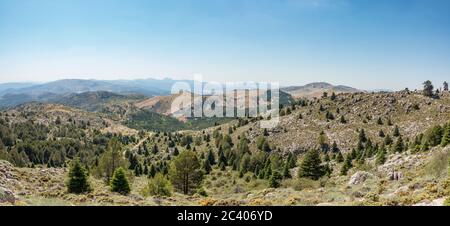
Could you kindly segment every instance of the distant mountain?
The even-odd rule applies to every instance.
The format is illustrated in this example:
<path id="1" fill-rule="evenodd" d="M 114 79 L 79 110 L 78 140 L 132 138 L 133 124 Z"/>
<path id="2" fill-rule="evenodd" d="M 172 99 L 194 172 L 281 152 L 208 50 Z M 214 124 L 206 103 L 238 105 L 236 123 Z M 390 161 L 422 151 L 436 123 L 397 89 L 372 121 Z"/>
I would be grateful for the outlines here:
<path id="1" fill-rule="evenodd" d="M 187 106 L 178 106 L 174 109 L 172 109 L 172 103 L 176 100 L 188 105 L 193 102 L 197 105 L 203 105 L 208 97 L 212 96 L 203 96 L 202 101 L 199 101 L 201 97 L 199 95 L 186 92 L 164 96 L 158 96 L 134 103 L 137 108 L 165 115 L 176 115 L 188 110 L 187 114 L 190 114 L 190 108 L 187 108 Z M 237 109 L 246 109 L 246 99 L 255 99 L 255 104 L 259 94 L 259 99 L 264 98 L 262 94 L 256 90 L 250 90 L 246 94 L 244 90 L 236 90 L 236 97 Z M 284 106 L 292 104 L 294 100 L 291 95 L 285 92 L 281 91 L 279 94 L 279 103 Z M 218 107 L 223 108 L 224 104 L 220 101 L 214 103 L 216 108 Z M 228 95 L 233 96 L 233 93 L 229 92 Z M 195 106 L 199 108 L 202 108 L 202 106 Z"/>
<path id="2" fill-rule="evenodd" d="M 307 98 L 311 98 L 318 97 L 322 96 L 324 92 L 327 92 L 331 94 L 333 92 L 337 94 L 340 93 L 351 93 L 362 92 L 362 91 L 348 86 L 338 85 L 336 86 L 328 83 L 322 82 L 315 82 L 317 83 L 312 83 L 302 86 L 291 86 L 283 88 L 282 87 L 282 91 L 286 92 L 292 95 L 293 97 L 298 98 L 302 97 Z"/>
<path id="3" fill-rule="evenodd" d="M 65 79 L 41 84 L 25 83 L 16 83 L 0 84 L 0 107 L 9 107 L 28 102 L 36 101 L 39 102 L 54 102 L 54 100 L 59 98 L 63 95 L 77 94 L 89 92 L 104 91 L 123 95 L 136 94 L 144 95 L 148 97 L 170 94 L 172 85 L 178 82 L 186 82 L 192 85 L 193 81 L 181 80 L 177 80 L 165 79 L 161 80 L 151 79 L 129 80 L 109 80 L 111 81 L 97 80 Z"/>
<path id="4" fill-rule="evenodd" d="M 34 86 L 32 85 L 36 85 L 36 83 L 3 83 L 5 84 L 0 84 L 0 95 L 7 94 L 5 93 L 11 92 L 15 90 L 24 88 Z"/>
<path id="5" fill-rule="evenodd" d="M 108 104 L 112 104 L 121 103 L 129 101 L 134 101 L 141 100 L 146 97 L 142 95 L 124 95 L 116 94 L 111 92 L 103 91 L 96 91 L 94 92 L 86 92 L 78 94 L 71 94 L 60 96 L 47 101 L 49 102 L 59 104 L 72 107 L 89 111 L 98 111 L 102 110 Z"/>

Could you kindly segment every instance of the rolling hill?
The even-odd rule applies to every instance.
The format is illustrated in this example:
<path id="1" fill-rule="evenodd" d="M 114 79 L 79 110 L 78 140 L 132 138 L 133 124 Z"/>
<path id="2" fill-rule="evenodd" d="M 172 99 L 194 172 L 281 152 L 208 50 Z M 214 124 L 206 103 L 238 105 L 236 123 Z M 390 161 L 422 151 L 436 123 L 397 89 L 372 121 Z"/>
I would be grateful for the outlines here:
<path id="1" fill-rule="evenodd" d="M 340 85 L 335 86 L 331 84 L 323 82 L 315 82 L 317 83 L 312 83 L 302 86 L 291 86 L 283 88 L 282 87 L 282 91 L 286 92 L 292 95 L 293 97 L 298 98 L 317 98 L 322 96 L 324 92 L 326 92 L 331 95 L 333 92 L 337 94 L 340 93 L 352 93 L 361 92 L 363 91 L 351 87 Z"/>

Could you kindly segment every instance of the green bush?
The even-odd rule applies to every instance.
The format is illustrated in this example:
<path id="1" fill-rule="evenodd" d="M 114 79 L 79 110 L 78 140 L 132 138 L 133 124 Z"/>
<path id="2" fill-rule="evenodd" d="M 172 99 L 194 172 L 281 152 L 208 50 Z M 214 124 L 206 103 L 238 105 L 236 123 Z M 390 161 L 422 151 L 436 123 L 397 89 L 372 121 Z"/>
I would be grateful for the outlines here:
<path id="1" fill-rule="evenodd" d="M 159 173 L 154 176 L 154 178 L 150 179 L 144 193 L 144 195 L 158 196 L 165 196 L 170 197 L 172 194 L 172 186 L 169 180 L 164 177 L 161 173 Z"/>

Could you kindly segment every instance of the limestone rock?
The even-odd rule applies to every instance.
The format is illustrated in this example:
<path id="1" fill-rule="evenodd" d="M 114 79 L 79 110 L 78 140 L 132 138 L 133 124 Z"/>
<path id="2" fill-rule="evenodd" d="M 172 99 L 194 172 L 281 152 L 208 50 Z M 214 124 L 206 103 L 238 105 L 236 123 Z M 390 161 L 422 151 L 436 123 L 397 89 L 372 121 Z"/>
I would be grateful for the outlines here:
<path id="1" fill-rule="evenodd" d="M 366 181 L 368 178 L 373 176 L 373 175 L 367 172 L 363 171 L 359 171 L 354 174 L 353 174 L 348 183 L 348 185 L 357 185 L 362 183 Z"/>

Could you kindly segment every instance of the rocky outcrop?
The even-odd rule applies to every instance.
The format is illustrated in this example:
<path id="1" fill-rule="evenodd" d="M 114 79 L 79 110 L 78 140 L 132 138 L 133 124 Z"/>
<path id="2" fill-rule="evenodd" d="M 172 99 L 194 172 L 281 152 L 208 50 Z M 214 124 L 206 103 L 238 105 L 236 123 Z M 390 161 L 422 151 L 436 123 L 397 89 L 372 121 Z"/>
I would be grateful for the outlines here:
<path id="1" fill-rule="evenodd" d="M 357 185 L 362 183 L 366 181 L 368 178 L 373 177 L 373 175 L 367 172 L 363 171 L 359 171 L 354 174 L 353 174 L 348 183 L 348 185 Z"/>
<path id="2" fill-rule="evenodd" d="M 436 199 L 431 201 L 429 200 L 425 200 L 421 202 L 414 205 L 412 206 L 443 206 L 445 199 L 446 198 L 439 198 L 441 199 Z"/>
<path id="3" fill-rule="evenodd" d="M 16 200 L 15 196 L 12 191 L 9 190 L 5 188 L 1 187 L 0 188 L 0 203 L 9 203 L 14 204 Z"/>

